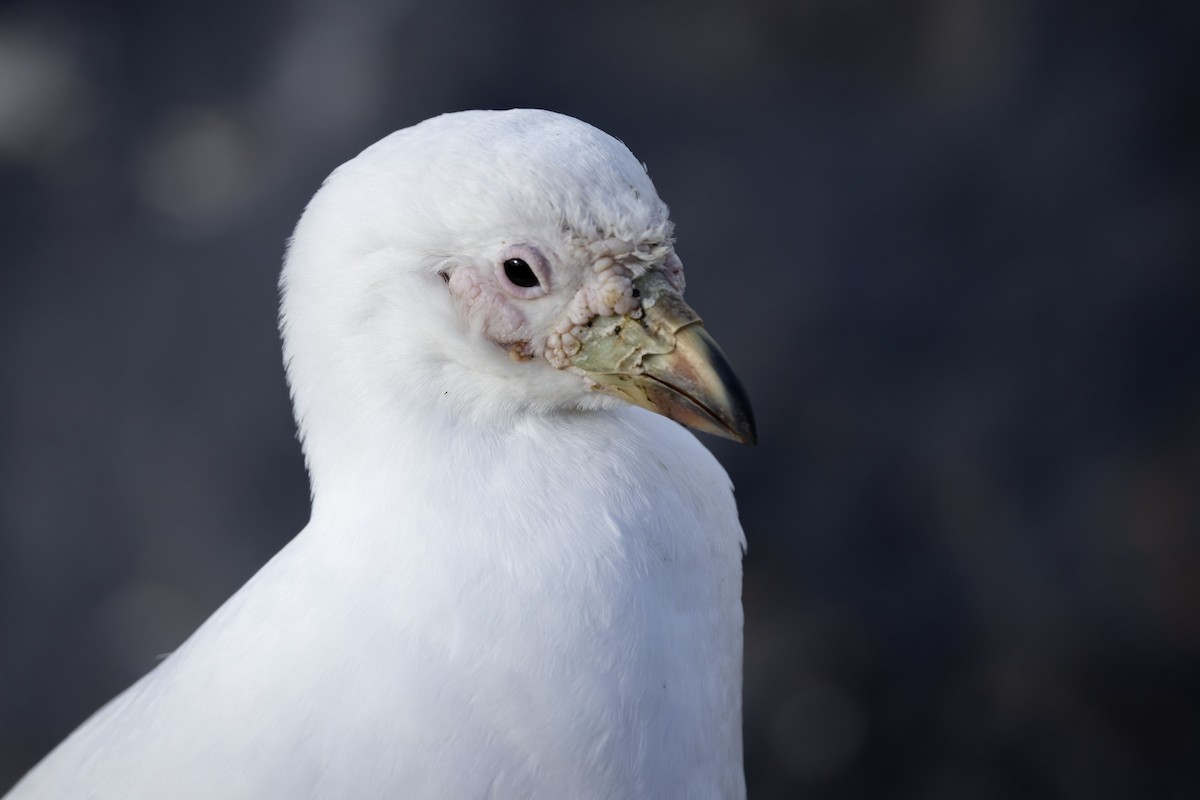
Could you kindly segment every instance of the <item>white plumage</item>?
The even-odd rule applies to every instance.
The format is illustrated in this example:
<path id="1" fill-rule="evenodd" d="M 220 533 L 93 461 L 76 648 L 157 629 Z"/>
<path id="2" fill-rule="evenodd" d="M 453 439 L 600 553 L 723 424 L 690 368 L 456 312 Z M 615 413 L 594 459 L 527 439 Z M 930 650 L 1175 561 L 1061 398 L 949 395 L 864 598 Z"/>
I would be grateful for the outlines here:
<path id="1" fill-rule="evenodd" d="M 743 440 L 754 438 L 748 406 L 714 346 L 679 298 L 683 278 L 665 209 L 644 170 L 621 143 L 588 125 L 547 111 L 447 114 L 387 137 L 334 172 L 309 204 L 296 230 L 282 275 L 284 354 L 314 492 L 310 524 L 158 667 L 92 717 L 17 785 L 10 800 L 37 798 L 525 798 L 742 798 L 741 693 L 741 532 L 728 478 L 712 456 L 682 426 L 631 403 Z"/>

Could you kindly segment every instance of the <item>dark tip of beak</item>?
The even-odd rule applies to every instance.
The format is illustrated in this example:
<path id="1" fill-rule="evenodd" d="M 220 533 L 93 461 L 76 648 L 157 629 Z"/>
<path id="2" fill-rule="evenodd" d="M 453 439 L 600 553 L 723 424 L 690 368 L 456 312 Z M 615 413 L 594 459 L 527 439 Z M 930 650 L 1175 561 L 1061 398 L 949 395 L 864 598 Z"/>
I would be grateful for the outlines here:
<path id="1" fill-rule="evenodd" d="M 752 406 L 747 393 L 728 360 L 712 338 L 706 334 L 702 338 L 708 350 L 708 361 L 724 389 L 725 399 L 716 410 L 705 405 L 706 410 L 729 432 L 726 437 L 744 444 L 753 445 L 757 443 L 756 426 Z"/>
<path id="2" fill-rule="evenodd" d="M 756 443 L 756 428 L 752 408 L 745 390 L 722 351 L 700 323 L 696 321 L 676 331 L 676 348 L 672 353 L 648 356 L 643 362 L 644 374 L 662 386 L 670 394 L 653 397 L 652 401 L 660 412 L 690 427 L 718 436 L 751 445 Z"/>

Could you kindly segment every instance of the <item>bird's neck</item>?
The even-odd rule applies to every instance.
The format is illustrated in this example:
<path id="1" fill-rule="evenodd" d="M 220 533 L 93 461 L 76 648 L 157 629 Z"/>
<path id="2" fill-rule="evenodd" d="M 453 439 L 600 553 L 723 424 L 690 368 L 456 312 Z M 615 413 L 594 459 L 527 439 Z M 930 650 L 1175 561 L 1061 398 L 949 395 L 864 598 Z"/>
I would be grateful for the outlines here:
<path id="1" fill-rule="evenodd" d="M 392 709 L 391 719 L 403 719 L 414 702 L 437 696 L 437 724 L 419 731 L 423 741 L 468 742 L 473 752 L 487 753 L 498 739 L 535 747 L 553 764 L 570 765 L 563 782 L 583 774 L 576 797 L 600 785 L 640 786 L 632 796 L 658 796 L 687 783 L 726 787 L 721 796 L 740 795 L 740 538 L 726 476 L 692 436 L 670 421 L 632 407 L 609 411 L 520 415 L 506 422 L 421 409 L 421 425 L 403 426 L 336 454 L 343 459 L 335 476 L 316 472 L 313 523 L 274 568 L 290 580 L 267 582 L 336 619 L 323 651 L 346 656 L 345 705 Z M 458 682 L 474 686 L 470 698 L 435 693 Z M 377 682 L 361 679 L 367 667 L 380 671 Z"/>

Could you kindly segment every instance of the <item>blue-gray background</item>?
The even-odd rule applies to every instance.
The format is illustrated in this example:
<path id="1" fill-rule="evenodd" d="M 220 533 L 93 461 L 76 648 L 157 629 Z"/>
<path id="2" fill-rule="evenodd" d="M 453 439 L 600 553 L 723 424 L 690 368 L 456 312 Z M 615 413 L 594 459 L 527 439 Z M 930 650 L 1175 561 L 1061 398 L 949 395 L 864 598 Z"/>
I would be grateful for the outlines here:
<path id="1" fill-rule="evenodd" d="M 746 564 L 746 757 L 753 798 L 1178 798 L 1199 796 L 1200 711 L 1200 315 L 1197 6 L 976 0 L 757 0 L 716 3 L 305 0 L 142 2 L 41 0 L 0 6 L 0 790 L 99 705 L 155 664 L 306 522 L 307 487 L 291 421 L 275 332 L 276 274 L 288 230 L 325 173 L 384 134 L 445 110 L 539 106 L 576 115 L 620 137 L 645 161 L 674 214 L 693 301 L 740 371 L 758 410 L 761 444 L 753 450 L 708 440 L 734 478 L 751 547 Z"/>

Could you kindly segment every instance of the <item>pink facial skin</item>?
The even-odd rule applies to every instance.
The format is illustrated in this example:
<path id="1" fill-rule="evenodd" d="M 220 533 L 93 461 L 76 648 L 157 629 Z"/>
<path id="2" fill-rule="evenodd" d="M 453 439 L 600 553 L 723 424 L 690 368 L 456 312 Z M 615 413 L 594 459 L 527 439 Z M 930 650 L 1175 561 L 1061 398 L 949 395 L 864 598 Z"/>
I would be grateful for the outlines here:
<path id="1" fill-rule="evenodd" d="M 555 368 L 564 369 L 580 348 L 579 338 L 585 326 L 597 317 L 627 315 L 636 319 L 642 316 L 641 300 L 636 296 L 633 282 L 649 270 L 660 270 L 672 286 L 682 294 L 684 287 L 683 266 L 667 242 L 641 247 L 624 242 L 605 242 L 599 252 L 591 252 L 592 269 L 584 284 L 572 297 L 562 318 L 547 332 L 543 330 L 540 337 L 526 314 L 523 303 L 545 294 L 550 288 L 550 269 L 538 249 L 517 244 L 508 250 L 495 268 L 466 264 L 457 265 L 448 274 L 449 289 L 458 302 L 469 325 L 522 361 L 542 354 Z M 519 287 L 511 284 L 504 275 L 503 262 L 510 257 L 524 259 L 539 278 L 537 287 Z"/>
<path id="2" fill-rule="evenodd" d="M 490 272 L 483 272 L 472 266 L 462 265 L 450 272 L 448 286 L 452 295 L 457 299 L 470 326 L 492 341 L 511 348 L 510 352 L 519 357 L 529 357 L 528 344 L 532 334 L 528 320 L 520 306 L 519 302 L 492 283 Z"/>

